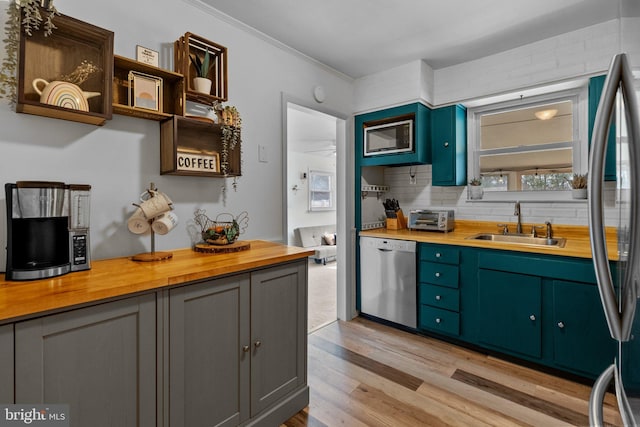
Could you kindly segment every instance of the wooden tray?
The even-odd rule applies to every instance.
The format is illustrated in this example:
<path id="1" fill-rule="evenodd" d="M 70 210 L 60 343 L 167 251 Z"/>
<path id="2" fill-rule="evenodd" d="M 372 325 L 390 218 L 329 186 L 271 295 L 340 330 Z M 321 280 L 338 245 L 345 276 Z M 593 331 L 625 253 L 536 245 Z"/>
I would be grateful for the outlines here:
<path id="1" fill-rule="evenodd" d="M 226 245 L 214 245 L 203 243 L 196 244 L 194 249 L 196 252 L 209 253 L 222 253 L 237 252 L 246 250 L 250 249 L 250 242 L 240 242 L 236 241 L 236 242 Z"/>

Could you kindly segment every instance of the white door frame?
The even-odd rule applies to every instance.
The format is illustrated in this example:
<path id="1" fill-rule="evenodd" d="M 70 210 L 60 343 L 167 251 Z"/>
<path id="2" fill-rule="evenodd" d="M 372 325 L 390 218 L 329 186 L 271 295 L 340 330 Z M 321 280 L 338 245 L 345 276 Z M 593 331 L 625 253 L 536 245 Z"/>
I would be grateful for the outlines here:
<path id="1" fill-rule="evenodd" d="M 292 96 L 282 93 L 282 129 L 283 139 L 282 143 L 283 163 L 282 183 L 283 205 L 283 240 L 286 244 L 288 233 L 288 190 L 287 185 L 288 153 L 288 137 L 287 133 L 288 105 L 290 103 L 327 114 L 338 118 L 336 133 L 336 165 L 337 195 L 336 230 L 339 241 L 337 252 L 337 286 L 338 298 L 337 317 L 342 320 L 350 320 L 356 316 L 355 301 L 355 242 L 354 205 L 354 156 L 352 132 L 353 126 L 353 119 L 350 115 L 334 111 L 318 104 L 313 104 Z"/>

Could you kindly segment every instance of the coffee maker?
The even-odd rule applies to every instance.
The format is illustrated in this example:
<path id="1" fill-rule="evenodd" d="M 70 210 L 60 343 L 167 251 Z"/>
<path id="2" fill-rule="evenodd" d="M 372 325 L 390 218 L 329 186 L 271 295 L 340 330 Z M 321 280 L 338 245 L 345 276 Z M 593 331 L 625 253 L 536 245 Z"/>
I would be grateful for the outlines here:
<path id="1" fill-rule="evenodd" d="M 90 185 L 81 185 L 44 181 L 21 181 L 5 184 L 7 215 L 7 229 L 6 280 L 29 280 L 47 278 L 61 275 L 74 271 L 90 269 L 89 225 L 90 211 Z"/>

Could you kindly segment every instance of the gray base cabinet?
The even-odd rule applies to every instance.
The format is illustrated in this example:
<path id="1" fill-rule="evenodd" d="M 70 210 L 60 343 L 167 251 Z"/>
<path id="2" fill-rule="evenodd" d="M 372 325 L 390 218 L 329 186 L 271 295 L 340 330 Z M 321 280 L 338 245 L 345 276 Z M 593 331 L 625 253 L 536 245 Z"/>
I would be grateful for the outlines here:
<path id="1" fill-rule="evenodd" d="M 249 403 L 240 386 L 249 382 L 250 355 L 248 351 L 249 339 L 249 274 L 182 287 L 170 290 L 169 327 L 169 410 L 171 426 L 236 426 L 249 417 Z"/>
<path id="2" fill-rule="evenodd" d="M 0 326 L 0 385 L 0 403 L 27 403 L 68 404 L 71 427 L 130 427 L 271 426 L 280 424 L 308 405 L 309 397 L 306 374 L 307 334 L 307 259 L 299 260 L 96 305 Z"/>
<path id="3" fill-rule="evenodd" d="M 291 416 L 291 402 L 308 399 L 308 389 L 306 385 L 306 348 L 307 266 L 305 261 L 280 265 L 253 272 L 176 288 L 169 291 L 169 333 L 165 340 L 169 342 L 168 370 L 169 416 L 171 426 L 233 426 L 243 424 L 277 425 Z"/>
<path id="4" fill-rule="evenodd" d="M 57 403 L 69 405 L 71 423 L 72 427 L 129 426 L 156 426 L 156 312 L 155 293 L 15 323 L 15 403 Z"/>
<path id="5" fill-rule="evenodd" d="M 0 326 L 0 403 L 14 403 L 14 390 L 13 386 L 14 382 L 14 339 L 13 324 L 9 324 Z"/>

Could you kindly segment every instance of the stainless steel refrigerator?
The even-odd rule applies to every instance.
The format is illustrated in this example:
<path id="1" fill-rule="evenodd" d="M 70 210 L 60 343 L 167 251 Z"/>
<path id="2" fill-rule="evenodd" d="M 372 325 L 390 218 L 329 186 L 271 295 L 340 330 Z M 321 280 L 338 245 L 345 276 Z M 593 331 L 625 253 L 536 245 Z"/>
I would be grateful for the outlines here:
<path id="1" fill-rule="evenodd" d="M 615 391 L 621 417 L 625 426 L 637 426 L 640 420 L 640 312 L 637 308 L 640 291 L 640 114 L 638 96 L 638 81 L 634 79 L 628 56 L 621 52 L 613 57 L 599 103 L 593 130 L 589 162 L 589 226 L 593 259 L 601 300 L 611 335 L 617 344 L 617 356 L 598 378 L 592 389 L 589 407 L 590 425 L 603 426 L 603 401 L 606 391 Z M 613 275 L 610 268 L 605 237 L 605 219 L 603 202 L 604 190 L 604 168 L 609 129 L 612 122 L 616 128 L 616 218 L 618 230 L 618 256 Z"/>

